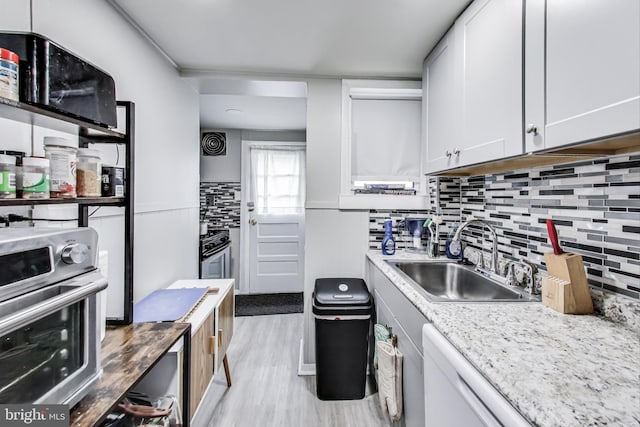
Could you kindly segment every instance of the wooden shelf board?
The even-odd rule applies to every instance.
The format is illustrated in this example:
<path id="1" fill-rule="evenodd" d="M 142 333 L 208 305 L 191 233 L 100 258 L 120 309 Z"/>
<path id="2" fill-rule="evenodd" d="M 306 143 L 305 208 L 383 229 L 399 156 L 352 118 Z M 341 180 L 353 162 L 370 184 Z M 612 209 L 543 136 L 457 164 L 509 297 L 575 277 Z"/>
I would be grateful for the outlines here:
<path id="1" fill-rule="evenodd" d="M 79 427 L 88 427 L 100 424 L 112 410 L 131 389 L 142 379 L 183 335 L 190 334 L 191 325 L 186 323 L 161 322 L 163 323 L 141 323 L 108 328 L 102 346 L 102 363 L 103 373 L 96 387 L 70 411 L 70 426 Z"/>
<path id="2" fill-rule="evenodd" d="M 81 133 L 90 137 L 94 136 L 107 136 L 119 140 L 125 140 L 125 134 L 121 132 L 88 122 L 50 110 L 33 105 L 14 101 L 0 96 L 0 117 L 48 128 L 71 134 L 76 134 Z M 87 132 L 89 129 L 98 132 L 97 134 Z"/>

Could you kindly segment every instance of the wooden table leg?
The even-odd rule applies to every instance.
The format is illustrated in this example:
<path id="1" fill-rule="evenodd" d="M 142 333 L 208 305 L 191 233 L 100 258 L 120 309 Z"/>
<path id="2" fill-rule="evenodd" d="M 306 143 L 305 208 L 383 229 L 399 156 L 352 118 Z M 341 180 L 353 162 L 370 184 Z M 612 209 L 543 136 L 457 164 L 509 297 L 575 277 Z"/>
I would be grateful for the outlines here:
<path id="1" fill-rule="evenodd" d="M 225 371 L 227 382 L 228 387 L 231 387 L 232 385 L 229 366 L 227 355 L 225 354 L 223 358 L 223 363 Z"/>

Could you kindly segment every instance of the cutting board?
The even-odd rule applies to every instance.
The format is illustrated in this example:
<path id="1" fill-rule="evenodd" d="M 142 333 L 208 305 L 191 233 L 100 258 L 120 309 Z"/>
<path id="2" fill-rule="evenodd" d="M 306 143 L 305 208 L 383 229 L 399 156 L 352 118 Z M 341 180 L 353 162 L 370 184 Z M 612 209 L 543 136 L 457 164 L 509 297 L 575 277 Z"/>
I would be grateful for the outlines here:
<path id="1" fill-rule="evenodd" d="M 176 321 L 183 318 L 208 292 L 208 288 L 182 288 L 180 289 L 164 289 L 156 290 L 136 304 L 134 306 L 133 322 L 149 322 Z"/>

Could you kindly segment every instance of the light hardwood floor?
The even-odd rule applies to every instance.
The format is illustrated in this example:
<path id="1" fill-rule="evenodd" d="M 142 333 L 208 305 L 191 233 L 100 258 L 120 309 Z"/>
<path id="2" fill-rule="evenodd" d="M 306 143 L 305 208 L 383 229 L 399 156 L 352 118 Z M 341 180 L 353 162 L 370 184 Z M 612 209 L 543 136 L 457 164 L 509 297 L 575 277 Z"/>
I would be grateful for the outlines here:
<path id="1" fill-rule="evenodd" d="M 236 327 L 228 353 L 233 383 L 232 387 L 227 389 L 223 373 L 214 377 L 212 399 L 201 404 L 210 406 L 206 408 L 213 411 L 209 419 L 208 427 L 290 427 L 366 427 L 389 426 L 388 418 L 380 409 L 377 395 L 367 391 L 367 396 L 363 400 L 341 401 L 320 401 L 315 394 L 315 376 L 297 376 L 300 341 L 302 334 L 303 314 L 295 314 L 243 317 L 236 318 Z"/>

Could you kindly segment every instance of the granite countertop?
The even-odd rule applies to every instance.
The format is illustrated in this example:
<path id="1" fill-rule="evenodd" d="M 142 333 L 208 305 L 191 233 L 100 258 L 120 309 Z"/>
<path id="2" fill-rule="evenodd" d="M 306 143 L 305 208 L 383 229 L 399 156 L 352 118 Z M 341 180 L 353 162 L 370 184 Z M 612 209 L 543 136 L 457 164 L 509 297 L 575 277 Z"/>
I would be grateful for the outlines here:
<path id="1" fill-rule="evenodd" d="M 378 251 L 370 250 L 366 255 L 426 317 L 487 379 L 503 395 L 535 426 L 640 426 L 640 331 L 595 315 L 567 315 L 556 312 L 539 302 L 505 303 L 430 303 L 386 263 L 385 259 L 425 259 L 424 255 L 401 253 L 385 257 Z"/>

